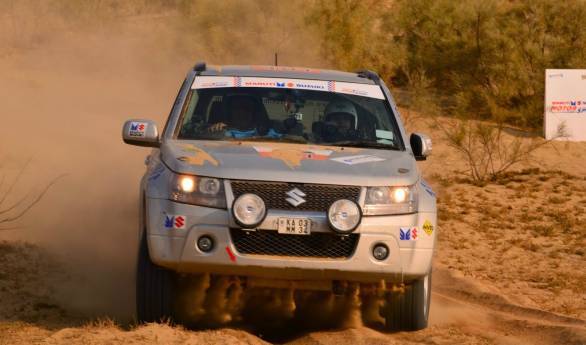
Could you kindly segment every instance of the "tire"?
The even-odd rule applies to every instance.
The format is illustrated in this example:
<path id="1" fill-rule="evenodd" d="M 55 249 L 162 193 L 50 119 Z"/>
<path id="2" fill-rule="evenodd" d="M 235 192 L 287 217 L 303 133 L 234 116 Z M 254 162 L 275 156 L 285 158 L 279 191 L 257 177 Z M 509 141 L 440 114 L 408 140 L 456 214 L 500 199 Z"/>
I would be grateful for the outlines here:
<path id="1" fill-rule="evenodd" d="M 381 311 L 385 321 L 385 328 L 389 331 L 414 331 L 426 328 L 428 323 L 429 311 L 431 296 L 431 281 L 432 275 L 431 272 L 424 277 L 413 282 L 405 287 L 405 291 L 391 291 L 386 297 L 386 302 Z"/>
<path id="2" fill-rule="evenodd" d="M 173 321 L 174 292 L 175 292 L 176 281 L 174 272 L 156 265 L 151 260 L 149 254 L 148 245 L 145 232 L 142 237 L 139 248 L 137 267 L 136 286 L 136 297 L 137 319 L 139 323 L 152 322 Z"/>

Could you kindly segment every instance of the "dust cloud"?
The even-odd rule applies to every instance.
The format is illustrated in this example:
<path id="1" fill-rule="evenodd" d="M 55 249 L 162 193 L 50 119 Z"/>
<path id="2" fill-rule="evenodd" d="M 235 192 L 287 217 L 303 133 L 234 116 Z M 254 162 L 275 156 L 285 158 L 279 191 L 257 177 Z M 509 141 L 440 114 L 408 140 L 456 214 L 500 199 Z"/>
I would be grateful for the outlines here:
<path id="1" fill-rule="evenodd" d="M 29 191 L 37 191 L 58 175 L 66 174 L 34 209 L 18 222 L 19 230 L 0 232 L 0 239 L 29 241 L 42 246 L 58 257 L 67 272 L 55 286 L 58 302 L 70 312 L 84 317 L 109 316 L 123 322 L 132 320 L 134 309 L 134 265 L 137 249 L 138 186 L 147 149 L 123 145 L 120 132 L 123 121 L 129 118 L 150 118 L 162 126 L 187 70 L 199 59 L 218 64 L 271 64 L 277 51 L 280 64 L 320 67 L 319 45 L 304 25 L 304 2 L 294 1 L 285 6 L 268 1 L 200 2 L 89 1 L 83 2 L 26 0 L 28 1 L 0 1 L 0 169 L 11 178 L 27 160 L 32 159 L 13 197 Z M 209 282 L 201 284 L 215 284 L 213 291 L 230 290 L 226 298 L 219 294 L 208 301 L 192 301 L 199 309 L 218 310 L 211 319 L 219 323 L 228 322 L 243 290 L 228 281 Z"/>
<path id="2" fill-rule="evenodd" d="M 379 312 L 383 305 L 384 299 L 382 291 L 371 285 L 348 284 L 338 295 L 328 291 L 318 291 L 298 290 L 294 288 L 274 288 L 252 287 L 244 288 L 247 284 L 245 280 L 235 277 L 220 277 L 205 275 L 192 275 L 181 279 L 177 310 L 178 320 L 192 329 L 201 329 L 238 326 L 246 328 L 268 340 L 282 342 L 313 330 L 356 328 L 367 326 L 381 326 L 385 323 Z"/>

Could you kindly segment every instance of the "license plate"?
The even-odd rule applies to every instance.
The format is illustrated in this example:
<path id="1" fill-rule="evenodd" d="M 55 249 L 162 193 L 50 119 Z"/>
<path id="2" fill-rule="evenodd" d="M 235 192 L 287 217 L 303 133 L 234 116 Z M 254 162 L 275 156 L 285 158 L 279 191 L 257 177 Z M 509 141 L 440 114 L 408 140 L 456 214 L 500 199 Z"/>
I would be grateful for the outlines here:
<path id="1" fill-rule="evenodd" d="M 278 234 L 303 235 L 309 235 L 311 232 L 311 221 L 306 218 L 278 218 Z"/>

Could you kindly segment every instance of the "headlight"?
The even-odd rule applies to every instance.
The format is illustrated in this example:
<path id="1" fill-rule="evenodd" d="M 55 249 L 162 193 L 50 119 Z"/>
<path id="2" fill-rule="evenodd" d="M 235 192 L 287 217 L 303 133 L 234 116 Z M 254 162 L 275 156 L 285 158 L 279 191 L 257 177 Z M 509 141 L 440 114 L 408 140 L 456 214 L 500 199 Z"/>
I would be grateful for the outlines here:
<path id="1" fill-rule="evenodd" d="M 190 204 L 218 208 L 226 208 L 226 200 L 222 180 L 214 178 L 194 176 L 192 175 L 177 175 L 173 174 L 171 180 L 171 200 Z"/>
<path id="2" fill-rule="evenodd" d="M 179 179 L 179 188 L 182 192 L 186 193 L 190 193 L 194 191 L 195 187 L 195 177 L 193 176 L 180 176 Z"/>
<path id="3" fill-rule="evenodd" d="M 330 207 L 328 211 L 328 221 L 333 230 L 345 234 L 354 231 L 360 223 L 361 219 L 361 211 L 359 206 L 354 202 L 346 199 L 342 199 L 334 202 Z"/>
<path id="4" fill-rule="evenodd" d="M 381 215 L 404 214 L 414 213 L 417 212 L 418 203 L 417 200 L 417 190 L 414 184 L 413 186 L 385 187 L 368 187 L 367 189 L 364 210 L 364 215 Z"/>
<path id="5" fill-rule="evenodd" d="M 264 201 L 258 196 L 254 194 L 248 193 L 240 196 L 233 202 L 232 210 L 236 223 L 244 228 L 254 228 L 262 223 L 266 215 L 266 207 Z"/>

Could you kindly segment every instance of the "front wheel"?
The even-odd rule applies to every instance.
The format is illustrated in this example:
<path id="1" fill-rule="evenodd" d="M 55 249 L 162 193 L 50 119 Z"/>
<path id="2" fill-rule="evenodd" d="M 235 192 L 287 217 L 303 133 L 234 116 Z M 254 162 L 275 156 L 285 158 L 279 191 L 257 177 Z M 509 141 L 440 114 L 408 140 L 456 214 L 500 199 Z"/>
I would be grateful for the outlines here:
<path id="1" fill-rule="evenodd" d="M 147 240 L 145 233 L 142 237 L 139 249 L 137 266 L 136 287 L 136 298 L 137 316 L 138 322 L 159 322 L 173 319 L 173 314 L 174 296 L 176 281 L 174 272 L 154 264 L 150 259 Z"/>
<path id="2" fill-rule="evenodd" d="M 427 327 L 429 314 L 431 295 L 431 279 L 432 275 L 431 272 L 425 276 L 405 286 L 404 291 L 393 291 L 388 293 L 383 307 L 380 312 L 385 319 L 385 328 L 390 331 L 414 331 L 423 329 Z"/>

